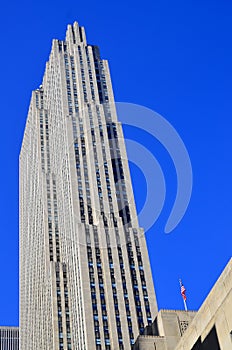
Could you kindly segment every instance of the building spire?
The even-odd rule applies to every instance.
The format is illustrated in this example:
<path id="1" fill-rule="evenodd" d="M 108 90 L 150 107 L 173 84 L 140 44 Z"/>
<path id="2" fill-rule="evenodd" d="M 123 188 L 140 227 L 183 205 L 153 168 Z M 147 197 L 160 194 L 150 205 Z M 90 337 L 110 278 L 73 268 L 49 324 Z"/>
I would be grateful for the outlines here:
<path id="1" fill-rule="evenodd" d="M 67 28 L 66 35 L 66 41 L 67 41 L 73 44 L 74 43 L 78 44 L 83 43 L 86 45 L 87 45 L 85 31 L 84 27 L 80 27 L 78 23 L 78 22 L 75 21 L 72 26 L 69 24 Z"/>

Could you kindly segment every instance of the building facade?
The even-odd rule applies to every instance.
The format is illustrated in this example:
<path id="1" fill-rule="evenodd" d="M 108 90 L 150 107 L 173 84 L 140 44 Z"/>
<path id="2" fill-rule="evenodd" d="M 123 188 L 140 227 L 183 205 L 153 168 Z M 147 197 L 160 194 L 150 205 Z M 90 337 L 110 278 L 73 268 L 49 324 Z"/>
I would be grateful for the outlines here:
<path id="1" fill-rule="evenodd" d="M 145 327 L 151 325 L 157 313 L 157 307 L 149 261 L 144 234 L 138 223 L 126 153 L 121 125 L 117 118 L 108 65 L 107 61 L 101 59 L 98 47 L 87 44 L 84 29 L 76 23 L 68 26 L 65 41 L 54 40 L 42 83 L 39 89 L 33 90 L 20 156 L 20 350 L 58 350 L 131 349 L 139 335 L 144 333 Z"/>
<path id="2" fill-rule="evenodd" d="M 134 350 L 174 350 L 181 339 L 187 330 L 196 315 L 195 311 L 166 310 L 160 310 L 152 325 L 147 327 L 144 335 L 140 335 L 137 340 L 134 346 Z M 185 350 L 191 350 L 186 348 Z"/>
<path id="3" fill-rule="evenodd" d="M 0 326 L 0 350 L 18 350 L 19 348 L 19 328 L 17 327 L 10 327 Z"/>
<path id="4" fill-rule="evenodd" d="M 227 350 L 232 349 L 232 260 L 231 258 L 227 265 L 208 295 L 193 320 L 175 348 L 175 350 Z"/>
<path id="5" fill-rule="evenodd" d="M 227 265 L 202 305 L 197 312 L 190 311 L 160 310 L 152 325 L 147 327 L 143 335 L 139 336 L 134 346 L 134 350 L 223 350 L 227 350 L 232 349 L 232 258 Z"/>

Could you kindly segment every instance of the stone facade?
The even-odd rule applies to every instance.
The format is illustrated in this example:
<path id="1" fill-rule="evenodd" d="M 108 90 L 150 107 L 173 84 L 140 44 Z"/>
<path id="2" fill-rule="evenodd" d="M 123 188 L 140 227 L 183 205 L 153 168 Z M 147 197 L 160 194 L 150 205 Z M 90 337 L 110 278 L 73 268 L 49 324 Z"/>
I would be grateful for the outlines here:
<path id="1" fill-rule="evenodd" d="M 135 350 L 224 350 L 232 349 L 232 259 L 231 259 L 198 312 L 167 310 L 161 310 L 151 327 L 146 328 L 147 336 L 139 336 L 134 347 Z"/>
<path id="2" fill-rule="evenodd" d="M 212 350 L 227 350 L 232 349 L 232 260 L 231 258 L 225 269 L 212 289 L 190 325 L 177 346 L 174 350 Z M 210 340 L 206 339 L 212 332 L 216 334 L 211 336 L 213 345 L 210 345 Z"/>
<path id="3" fill-rule="evenodd" d="M 180 340 L 182 336 L 195 316 L 196 312 L 192 311 L 166 310 L 160 310 L 156 318 L 151 327 L 147 327 L 145 332 L 148 335 L 139 336 L 139 337 L 135 345 L 135 350 L 154 350 L 154 348 L 157 350 L 173 350 Z"/>
<path id="4" fill-rule="evenodd" d="M 147 325 L 151 325 L 157 313 L 156 301 L 147 249 L 143 229 L 139 227 L 134 200 L 122 128 L 117 118 L 108 64 L 106 60 L 101 59 L 98 47 L 87 44 L 84 28 L 75 23 L 68 27 L 65 41 L 54 40 L 42 83 L 39 89 L 33 91 L 26 124 L 20 157 L 20 343 L 21 350 L 60 350 L 129 349 Z"/>

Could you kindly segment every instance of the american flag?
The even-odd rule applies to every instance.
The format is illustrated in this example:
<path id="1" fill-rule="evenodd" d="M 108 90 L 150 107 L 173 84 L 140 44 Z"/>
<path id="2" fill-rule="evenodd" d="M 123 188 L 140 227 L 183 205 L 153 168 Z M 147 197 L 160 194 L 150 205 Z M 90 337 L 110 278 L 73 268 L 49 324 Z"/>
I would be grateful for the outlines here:
<path id="1" fill-rule="evenodd" d="M 186 290 L 181 280 L 180 280 L 181 294 L 183 298 L 184 302 L 185 301 L 187 300 L 186 293 L 185 295 Z"/>

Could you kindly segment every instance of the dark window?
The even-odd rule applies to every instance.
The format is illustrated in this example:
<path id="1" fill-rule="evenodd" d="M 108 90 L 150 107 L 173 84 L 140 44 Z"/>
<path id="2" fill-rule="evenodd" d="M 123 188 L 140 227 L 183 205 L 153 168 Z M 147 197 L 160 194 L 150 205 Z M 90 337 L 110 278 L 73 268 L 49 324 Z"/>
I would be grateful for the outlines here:
<path id="1" fill-rule="evenodd" d="M 191 350 L 220 350 L 220 347 L 216 330 L 215 325 L 202 343 L 201 338 L 198 338 L 197 342 L 196 342 Z"/>

